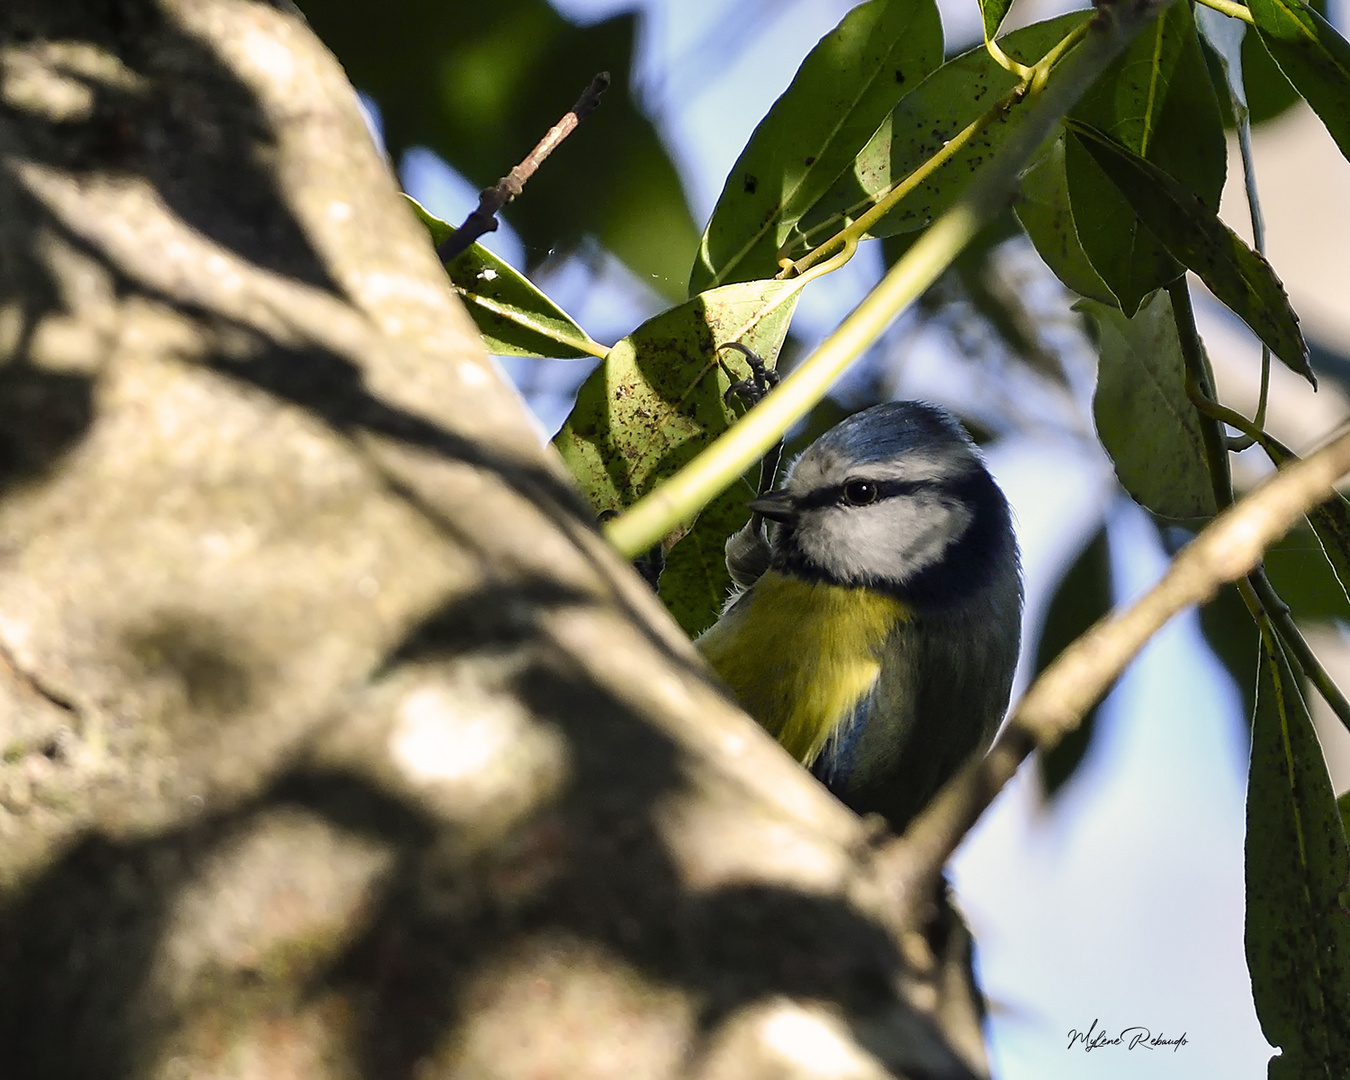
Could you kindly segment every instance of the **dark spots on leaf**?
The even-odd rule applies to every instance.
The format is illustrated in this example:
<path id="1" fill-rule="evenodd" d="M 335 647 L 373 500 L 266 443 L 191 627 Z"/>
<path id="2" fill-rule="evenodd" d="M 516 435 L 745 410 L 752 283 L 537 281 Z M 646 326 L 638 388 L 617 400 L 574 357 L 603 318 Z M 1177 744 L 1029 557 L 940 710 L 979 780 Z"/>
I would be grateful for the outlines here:
<path id="1" fill-rule="evenodd" d="M 894 72 L 895 83 L 900 84 L 904 84 L 906 80 L 902 71 L 897 68 Z"/>
<path id="2" fill-rule="evenodd" d="M 751 174 L 746 174 L 743 184 L 744 193 L 748 195 L 752 195 L 756 192 L 758 184 L 757 177 Z"/>
<path id="3" fill-rule="evenodd" d="M 804 165 L 808 167 L 812 166 L 817 160 L 815 156 L 807 156 L 804 160 Z"/>

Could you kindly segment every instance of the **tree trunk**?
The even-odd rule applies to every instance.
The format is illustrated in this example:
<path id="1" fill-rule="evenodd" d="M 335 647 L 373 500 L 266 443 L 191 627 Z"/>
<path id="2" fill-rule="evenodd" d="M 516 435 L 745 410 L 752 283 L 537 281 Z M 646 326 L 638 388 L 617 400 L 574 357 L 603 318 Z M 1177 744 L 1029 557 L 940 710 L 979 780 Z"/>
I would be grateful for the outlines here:
<path id="1" fill-rule="evenodd" d="M 892 924 L 868 862 L 866 831 L 722 697 L 649 590 L 609 550 L 512 390 L 498 377 L 366 129 L 342 71 L 290 7 L 233 0 L 10 0 L 0 11 L 0 971 L 0 1073 L 6 1077 L 701 1077 L 970 1075 L 943 1037 L 932 955 Z M 981 1070 L 969 1015 L 949 1035 Z"/>

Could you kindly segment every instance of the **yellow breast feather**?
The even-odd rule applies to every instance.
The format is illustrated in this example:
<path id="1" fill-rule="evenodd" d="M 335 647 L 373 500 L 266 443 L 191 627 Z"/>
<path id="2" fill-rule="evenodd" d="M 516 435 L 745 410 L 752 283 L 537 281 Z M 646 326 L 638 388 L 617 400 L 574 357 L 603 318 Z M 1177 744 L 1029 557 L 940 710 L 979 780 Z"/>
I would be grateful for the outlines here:
<path id="1" fill-rule="evenodd" d="M 868 590 L 807 581 L 768 571 L 722 620 L 698 639 L 697 646 L 746 709 L 797 759 L 809 767 L 820 753 L 830 735 L 874 685 L 879 674 L 882 644 L 897 623 L 910 617 L 907 607 L 898 599 Z"/>

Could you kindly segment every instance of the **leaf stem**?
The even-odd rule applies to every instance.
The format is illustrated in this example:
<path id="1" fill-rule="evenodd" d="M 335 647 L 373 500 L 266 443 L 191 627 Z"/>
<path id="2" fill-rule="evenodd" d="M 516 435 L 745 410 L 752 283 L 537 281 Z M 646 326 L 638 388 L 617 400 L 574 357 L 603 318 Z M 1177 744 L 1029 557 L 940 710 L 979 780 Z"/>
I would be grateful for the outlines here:
<path id="1" fill-rule="evenodd" d="M 1217 510 L 1223 512 L 1232 506 L 1234 502 L 1228 444 L 1220 420 L 1209 406 L 1222 407 L 1217 405 L 1213 379 L 1196 325 L 1187 282 L 1184 274 L 1167 286 L 1184 362 L 1188 395 L 1197 413 Z M 1248 580 L 1238 580 L 1238 591 L 1263 638 L 1274 633 L 1271 622 Z"/>
<path id="2" fill-rule="evenodd" d="M 1186 277 L 1182 275 L 1166 286 L 1172 305 L 1174 318 L 1188 381 L 1206 400 L 1215 401 L 1213 380 L 1196 325 Z M 1219 422 L 1196 405 L 1211 483 L 1217 510 L 1223 510 L 1233 503 L 1233 494 L 1227 442 Z"/>
<path id="3" fill-rule="evenodd" d="M 789 277 L 801 273 L 851 240 L 855 243 L 865 238 L 869 230 L 890 212 L 906 197 L 989 127 L 1027 97 L 1037 95 L 1045 84 L 1051 69 L 1063 55 L 1086 35 L 1092 22 L 1086 20 L 1072 30 L 1033 65 L 1028 66 L 1011 59 L 992 39 L 986 42 L 987 49 L 996 62 L 1021 80 L 987 110 L 945 143 L 940 150 L 900 181 L 856 219 L 829 239 L 797 260 L 785 266 L 778 277 Z"/>
<path id="4" fill-rule="evenodd" d="M 1265 229 L 1256 186 L 1251 138 L 1250 114 L 1245 102 L 1238 102 L 1230 90 L 1238 122 L 1237 127 L 1240 152 L 1243 164 L 1244 182 L 1253 236 L 1253 245 L 1256 252 L 1264 258 L 1266 252 Z M 1261 377 L 1258 404 L 1255 416 L 1255 423 L 1258 428 L 1264 428 L 1267 409 L 1271 369 L 1271 349 L 1264 341 L 1261 350 Z"/>
<path id="5" fill-rule="evenodd" d="M 1218 421 L 1241 432 L 1250 443 L 1262 446 L 1277 466 L 1294 456 L 1259 425 L 1236 411 L 1208 397 L 1195 386 L 1188 386 L 1189 396 L 1192 403 L 1202 415 Z"/>
<path id="6" fill-rule="evenodd" d="M 1087 33 L 1092 23 L 1084 21 L 1072 30 L 1043 56 L 1031 69 L 1031 81 L 1030 88 L 1032 92 L 1038 92 L 1044 86 L 1051 70 L 1066 52 L 1080 42 Z"/>
<path id="7" fill-rule="evenodd" d="M 1197 0 L 1201 4 L 1230 17 L 1240 20 L 1250 25 L 1254 25 L 1254 20 L 1249 9 L 1245 5 L 1229 0 Z"/>
<path id="8" fill-rule="evenodd" d="M 1003 68 L 1019 78 L 1024 86 L 1029 82 L 1033 73 L 1033 68 L 1016 61 L 1005 53 L 993 38 L 987 38 L 985 42 L 986 49 L 990 56 Z"/>
<path id="9" fill-rule="evenodd" d="M 1294 622 L 1288 606 L 1277 593 L 1265 573 L 1263 565 L 1258 564 L 1239 585 L 1239 591 L 1264 637 L 1273 632 L 1286 644 L 1300 668 L 1342 723 L 1350 732 L 1350 704 L 1317 658 Z M 1202 389 L 1197 392 L 1198 379 L 1189 379 L 1192 384 L 1190 397 L 1200 416 L 1208 452 L 1214 431 L 1222 438 L 1218 426 L 1221 421 L 1242 432 L 1263 448 L 1277 467 L 1299 459 L 1256 424 L 1218 402 Z M 1178 310 L 1174 290 L 1179 285 L 1180 291 L 1185 292 L 1184 278 L 1168 288 L 1173 295 L 1174 313 Z M 1232 503 L 1231 482 L 1227 482 L 1227 503 L 1220 500 L 1221 508 Z M 1187 333 L 1181 331 L 1183 354 L 1186 355 Z M 1225 474 L 1227 470 L 1227 450 L 1223 455 Z M 1188 292 L 1186 311 L 1190 312 Z M 1211 454 L 1211 473 L 1213 477 L 1213 460 Z"/>
<path id="10" fill-rule="evenodd" d="M 865 238 L 869 229 L 883 218 L 902 200 L 970 143 L 978 135 L 1001 116 L 1025 94 L 1025 86 L 1017 86 L 944 144 L 940 150 L 897 184 L 865 212 L 829 239 L 780 272 L 779 277 L 789 278 L 804 272 L 829 255 L 850 243 L 855 244 Z"/>
<path id="11" fill-rule="evenodd" d="M 1278 595 L 1266 576 L 1263 566 L 1259 565 L 1247 576 L 1252 588 L 1279 636 L 1292 654 L 1299 667 L 1344 726 L 1350 732 L 1350 703 L 1320 662 L 1293 620 L 1289 607 Z"/>

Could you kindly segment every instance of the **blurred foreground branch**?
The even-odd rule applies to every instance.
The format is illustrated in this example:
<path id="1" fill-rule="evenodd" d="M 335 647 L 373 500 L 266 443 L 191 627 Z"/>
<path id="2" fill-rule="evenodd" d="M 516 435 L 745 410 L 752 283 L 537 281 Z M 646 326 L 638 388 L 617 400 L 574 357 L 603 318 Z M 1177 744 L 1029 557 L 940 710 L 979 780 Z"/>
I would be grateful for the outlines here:
<path id="1" fill-rule="evenodd" d="M 920 972 L 887 926 L 862 859 L 861 826 L 711 685 L 691 645 L 599 534 L 559 463 L 489 362 L 435 255 L 370 139 L 342 70 L 288 6 L 220 0 L 114 0 L 94 6 L 20 0 L 0 7 L 0 819 L 0 1070 L 7 1076 L 274 1076 L 399 1078 L 416 1075 L 730 1077 L 784 1075 L 803 1053 L 856 1077 L 971 1077 L 984 1071 L 977 1020 L 939 1009 L 964 953 L 959 933 L 945 933 L 940 958 Z"/>

